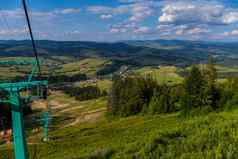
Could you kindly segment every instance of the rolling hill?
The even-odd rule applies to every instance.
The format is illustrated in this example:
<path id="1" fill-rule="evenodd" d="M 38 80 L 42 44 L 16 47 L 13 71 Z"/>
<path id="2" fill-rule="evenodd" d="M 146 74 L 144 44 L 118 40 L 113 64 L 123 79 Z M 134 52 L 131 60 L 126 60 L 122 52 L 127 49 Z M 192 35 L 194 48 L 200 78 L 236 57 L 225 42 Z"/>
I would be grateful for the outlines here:
<path id="1" fill-rule="evenodd" d="M 79 58 L 98 57 L 107 58 L 113 61 L 118 61 L 129 64 L 135 66 L 145 66 L 166 65 L 185 66 L 196 63 L 204 63 L 209 55 L 213 55 L 217 59 L 218 63 L 226 65 L 237 65 L 238 56 L 237 51 L 238 51 L 238 47 L 236 43 L 217 43 L 194 41 L 165 40 L 156 40 L 134 41 L 125 41 L 112 43 L 94 42 L 70 41 L 54 41 L 42 40 L 37 42 L 38 50 L 42 56 L 71 56 Z M 32 56 L 31 48 L 31 42 L 26 40 L 20 41 L 15 41 L 0 41 L 0 56 L 4 57 L 7 56 Z"/>

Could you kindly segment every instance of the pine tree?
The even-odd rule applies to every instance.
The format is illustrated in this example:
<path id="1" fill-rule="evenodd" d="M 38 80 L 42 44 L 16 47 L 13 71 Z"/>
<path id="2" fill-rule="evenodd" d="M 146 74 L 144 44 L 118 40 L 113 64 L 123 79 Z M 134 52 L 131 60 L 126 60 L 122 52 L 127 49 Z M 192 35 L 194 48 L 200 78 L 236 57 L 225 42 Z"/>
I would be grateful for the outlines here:
<path id="1" fill-rule="evenodd" d="M 217 109 L 218 107 L 218 101 L 220 97 L 220 95 L 218 89 L 216 87 L 217 72 L 215 66 L 215 61 L 213 57 L 211 55 L 208 59 L 208 63 L 205 72 L 206 73 L 205 76 L 207 83 L 207 85 L 205 91 L 205 96 L 206 100 L 205 102 L 206 104 L 211 106 L 212 108 Z"/>
<path id="2" fill-rule="evenodd" d="M 184 83 L 184 95 L 181 99 L 181 102 L 182 108 L 184 112 L 188 112 L 193 108 L 199 108 L 201 109 L 204 104 L 204 92 L 206 84 L 205 78 L 204 77 L 201 72 L 197 66 L 192 66 L 191 70 L 189 72 L 188 76 L 185 78 Z"/>
<path id="3" fill-rule="evenodd" d="M 209 86 L 215 85 L 215 84 L 217 77 L 217 71 L 215 67 L 215 59 L 211 56 L 209 56 L 208 61 L 207 68 L 205 72 L 206 72 L 206 76 L 207 80 Z"/>
<path id="4" fill-rule="evenodd" d="M 161 91 L 159 89 L 155 89 L 152 97 L 149 104 L 148 112 L 152 114 L 155 114 L 160 112 L 160 99 Z"/>

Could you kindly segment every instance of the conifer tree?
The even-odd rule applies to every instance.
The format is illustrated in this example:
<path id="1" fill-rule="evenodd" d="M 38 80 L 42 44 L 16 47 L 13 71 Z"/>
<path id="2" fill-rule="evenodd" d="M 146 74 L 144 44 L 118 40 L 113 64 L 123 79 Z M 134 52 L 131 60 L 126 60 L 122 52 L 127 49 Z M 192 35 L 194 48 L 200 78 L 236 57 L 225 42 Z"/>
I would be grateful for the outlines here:
<path id="1" fill-rule="evenodd" d="M 217 72 L 215 66 L 215 59 L 211 56 L 208 58 L 208 62 L 205 73 L 205 77 L 207 82 L 207 85 L 205 91 L 205 97 L 206 99 L 205 103 L 215 109 L 218 108 L 218 101 L 220 97 L 218 89 L 216 87 Z"/>
<path id="2" fill-rule="evenodd" d="M 193 108 L 201 108 L 204 104 L 204 89 L 206 85 L 206 82 L 200 70 L 197 66 L 192 66 L 191 70 L 189 72 L 188 76 L 185 78 L 184 83 L 184 95 L 181 100 L 183 111 L 188 112 Z"/>
<path id="3" fill-rule="evenodd" d="M 215 85 L 215 82 L 217 78 L 217 71 L 215 67 L 215 59 L 211 56 L 209 56 L 208 61 L 206 72 L 206 76 L 207 80 L 209 86 Z"/>

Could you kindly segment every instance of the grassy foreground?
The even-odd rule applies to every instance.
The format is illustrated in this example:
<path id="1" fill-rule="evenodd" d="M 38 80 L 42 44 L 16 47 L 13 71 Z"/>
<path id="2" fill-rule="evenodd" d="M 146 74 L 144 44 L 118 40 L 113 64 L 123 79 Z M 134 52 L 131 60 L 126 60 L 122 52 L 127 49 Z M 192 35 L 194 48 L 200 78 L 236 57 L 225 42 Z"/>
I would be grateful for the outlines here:
<path id="1" fill-rule="evenodd" d="M 38 158 L 51 159 L 55 158 L 60 159 L 87 158 L 122 158 L 126 159 L 135 158 L 162 158 L 166 159 L 181 158 L 196 158 L 198 159 L 205 158 L 209 159 L 214 158 L 218 159 L 227 158 L 235 158 L 238 154 L 237 145 L 238 147 L 238 127 L 237 129 L 238 120 L 237 111 L 225 113 L 212 114 L 185 120 L 178 118 L 177 114 L 150 116 L 138 116 L 112 121 L 111 122 L 107 121 L 93 124 L 82 124 L 75 126 L 51 132 L 52 141 L 50 143 L 31 146 L 31 154 L 36 152 Z"/>
<path id="2" fill-rule="evenodd" d="M 119 159 L 166 159 L 214 159 L 235 159 L 238 155 L 238 110 L 228 112 L 212 113 L 203 116 L 193 117 L 186 119 L 180 118 L 178 113 L 165 115 L 146 116 L 140 115 L 126 118 L 107 120 L 104 115 L 94 118 L 90 118 L 71 126 L 65 126 L 67 122 L 52 122 L 56 128 L 50 132 L 51 140 L 49 143 L 29 143 L 31 159 L 91 159 L 104 159 L 108 158 Z M 96 101 L 79 102 L 80 107 L 74 110 L 68 109 L 69 105 L 66 110 L 61 113 L 57 110 L 58 116 L 68 115 L 67 112 L 73 114 L 75 118 L 83 113 L 89 113 L 99 109 L 105 108 L 105 99 L 100 99 Z M 75 100 L 71 106 L 78 105 Z M 64 96 L 58 93 L 57 97 Z M 100 105 L 100 107 L 95 107 L 95 104 Z M 7 155 L 12 156 L 11 151 Z M 1 148 L 6 149 L 5 146 Z"/>

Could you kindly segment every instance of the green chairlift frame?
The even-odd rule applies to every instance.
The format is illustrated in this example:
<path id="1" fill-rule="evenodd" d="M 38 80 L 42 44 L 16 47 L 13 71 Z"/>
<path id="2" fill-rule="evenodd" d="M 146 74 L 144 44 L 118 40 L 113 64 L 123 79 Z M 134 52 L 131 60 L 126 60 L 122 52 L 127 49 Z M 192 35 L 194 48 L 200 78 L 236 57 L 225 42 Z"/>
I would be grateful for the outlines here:
<path id="1" fill-rule="evenodd" d="M 32 72 L 29 76 L 27 81 L 23 82 L 11 83 L 4 83 L 0 84 L 0 89 L 5 92 L 9 94 L 8 95 L 7 99 L 1 99 L 0 102 L 3 103 L 8 103 L 11 105 L 12 119 L 13 135 L 14 145 L 15 159 L 27 159 L 29 158 L 26 139 L 24 129 L 23 109 L 24 105 L 22 103 L 22 99 L 31 99 L 30 95 L 26 97 L 21 97 L 20 92 L 26 90 L 31 90 L 32 88 L 39 87 L 43 88 L 42 87 L 48 88 L 48 81 L 44 80 L 40 81 L 32 81 L 32 78 L 37 71 L 37 66 L 33 64 Z M 37 98 L 41 98 L 41 94 L 37 94 Z"/>
<path id="2" fill-rule="evenodd" d="M 42 93 L 38 94 L 33 97 L 30 93 L 27 97 L 22 97 L 21 92 L 24 92 L 25 90 L 33 92 L 34 88 L 48 88 L 48 81 L 46 80 L 33 80 L 33 77 L 41 74 L 40 65 L 40 64 L 36 47 L 32 31 L 29 17 L 25 0 L 22 0 L 23 5 L 26 18 L 28 26 L 32 44 L 33 52 L 34 52 L 35 60 L 33 64 L 32 62 L 32 68 L 31 72 L 26 81 L 13 83 L 4 83 L 0 84 L 0 90 L 6 93 L 8 95 L 5 97 L 0 97 L 3 99 L 0 99 L 0 103 L 7 103 L 11 105 L 12 120 L 13 134 L 14 145 L 15 159 L 29 159 L 28 149 L 27 144 L 25 133 L 24 123 L 23 112 L 24 105 L 22 101 L 23 100 L 27 99 L 27 101 L 34 100 L 36 96 L 37 97 L 40 98 L 42 97 Z M 8 62 L 4 62 L 2 63 L 9 64 L 13 64 L 16 62 L 6 61 Z M 25 65 L 25 62 L 17 62 L 21 65 Z M 47 126 L 47 131 L 48 131 L 48 127 Z M 47 133 L 48 136 L 48 132 Z"/>
<path id="3" fill-rule="evenodd" d="M 43 142 L 45 142 L 49 141 L 49 125 L 52 119 L 50 116 L 51 111 L 49 108 L 48 111 L 43 112 L 40 119 L 37 120 L 43 128 Z"/>

